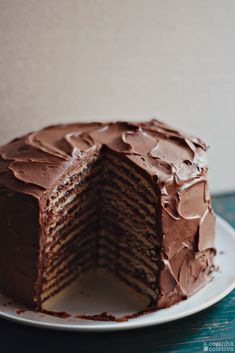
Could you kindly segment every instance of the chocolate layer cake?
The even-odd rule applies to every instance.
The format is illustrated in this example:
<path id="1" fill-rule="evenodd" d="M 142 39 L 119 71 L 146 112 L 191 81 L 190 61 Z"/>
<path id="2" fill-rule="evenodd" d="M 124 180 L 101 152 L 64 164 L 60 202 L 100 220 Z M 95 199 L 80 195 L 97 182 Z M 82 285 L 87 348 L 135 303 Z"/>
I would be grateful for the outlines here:
<path id="1" fill-rule="evenodd" d="M 207 282 L 213 269 L 215 219 L 212 213 L 207 181 L 206 145 L 200 140 L 182 133 L 156 120 L 141 123 L 130 123 L 126 122 L 55 125 L 18 138 L 0 148 L 0 288 L 16 301 L 29 307 L 40 308 L 42 303 L 59 292 L 88 270 L 101 267 L 114 274 L 121 282 L 146 298 L 149 305 L 157 309 L 170 306 L 188 297 Z"/>

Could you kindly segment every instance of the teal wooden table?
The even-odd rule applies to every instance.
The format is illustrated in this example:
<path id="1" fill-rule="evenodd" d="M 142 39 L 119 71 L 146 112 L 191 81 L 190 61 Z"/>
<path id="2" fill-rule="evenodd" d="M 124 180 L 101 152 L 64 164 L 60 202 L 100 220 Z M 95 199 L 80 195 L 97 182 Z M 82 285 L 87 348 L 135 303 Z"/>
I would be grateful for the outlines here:
<path id="1" fill-rule="evenodd" d="M 181 352 L 235 352 L 235 290 L 220 302 L 208 309 L 192 316 L 172 323 L 148 328 L 121 332 L 92 334 L 88 333 L 69 333 L 43 330 L 19 325 L 4 320 L 0 320 L 0 353 L 15 353 L 19 352 L 42 353 L 60 352 L 105 353 L 133 353 Z M 213 197 L 213 204 L 216 212 L 228 221 L 235 227 L 235 194 Z M 224 345 L 222 349 L 219 345 Z"/>

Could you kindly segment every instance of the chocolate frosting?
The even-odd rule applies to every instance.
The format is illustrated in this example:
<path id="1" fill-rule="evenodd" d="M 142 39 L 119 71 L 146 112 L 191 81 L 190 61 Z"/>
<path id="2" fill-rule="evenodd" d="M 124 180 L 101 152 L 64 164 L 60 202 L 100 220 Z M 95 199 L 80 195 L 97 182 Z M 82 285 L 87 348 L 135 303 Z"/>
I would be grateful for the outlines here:
<path id="1" fill-rule="evenodd" d="M 26 195 L 32 196 L 40 203 L 47 191 L 65 175 L 66 171 L 75 164 L 81 163 L 92 155 L 98 155 L 102 149 L 106 148 L 118 154 L 138 167 L 151 182 L 160 196 L 160 217 L 162 237 L 162 245 L 161 258 L 162 270 L 160 274 L 160 296 L 157 307 L 168 306 L 190 295 L 206 282 L 213 266 L 212 261 L 214 253 L 214 231 L 215 221 L 211 206 L 207 182 L 207 162 L 206 153 L 207 147 L 201 140 L 174 129 L 156 119 L 148 122 L 134 123 L 125 122 L 95 123 L 79 123 L 50 126 L 36 132 L 30 133 L 14 140 L 0 148 L 0 186 L 6 189 Z"/>

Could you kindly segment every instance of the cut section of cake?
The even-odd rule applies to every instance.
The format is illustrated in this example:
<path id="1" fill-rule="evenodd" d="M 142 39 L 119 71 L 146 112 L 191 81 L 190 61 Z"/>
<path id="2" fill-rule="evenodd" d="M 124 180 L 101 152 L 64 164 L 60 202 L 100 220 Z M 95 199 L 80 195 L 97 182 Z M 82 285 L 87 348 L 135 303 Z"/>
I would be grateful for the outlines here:
<path id="1" fill-rule="evenodd" d="M 110 273 L 128 289 L 145 298 L 148 307 L 157 309 L 170 306 L 188 297 L 204 285 L 210 278 L 213 269 L 215 221 L 208 191 L 207 175 L 206 146 L 201 140 L 182 133 L 154 119 L 148 122 L 138 123 L 123 122 L 57 125 L 49 127 L 14 140 L 0 148 L 0 289 L 17 302 L 40 310 L 43 303 L 89 271 L 101 268 Z"/>

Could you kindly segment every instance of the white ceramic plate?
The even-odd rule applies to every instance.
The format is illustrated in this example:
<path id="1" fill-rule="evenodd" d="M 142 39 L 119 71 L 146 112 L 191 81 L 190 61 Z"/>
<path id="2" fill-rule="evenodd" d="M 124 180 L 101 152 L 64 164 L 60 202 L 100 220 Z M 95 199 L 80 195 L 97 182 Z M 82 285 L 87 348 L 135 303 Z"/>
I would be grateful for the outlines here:
<path id="1" fill-rule="evenodd" d="M 12 304 L 7 304 L 7 298 L 0 296 L 0 317 L 15 321 L 19 323 L 46 328 L 71 331 L 103 331 L 120 330 L 143 327 L 160 324 L 182 318 L 193 314 L 211 306 L 227 295 L 235 286 L 235 232 L 232 227 L 217 215 L 216 232 L 216 247 L 218 251 L 216 258 L 216 265 L 218 265 L 220 270 L 216 272 L 212 281 L 199 291 L 187 300 L 180 303 L 170 308 L 164 309 L 132 319 L 126 322 L 122 322 L 98 321 L 79 319 L 72 316 L 66 319 L 56 317 L 41 313 L 26 311 L 19 314 L 16 307 Z M 98 314 L 105 311 L 118 316 L 132 313 L 140 309 L 131 298 L 124 296 L 120 288 L 110 285 L 105 278 L 98 277 L 90 283 L 85 284 L 86 288 L 82 290 L 75 285 L 61 298 L 54 302 L 50 303 L 52 310 L 59 311 L 65 311 L 74 315 L 79 313 L 94 314 Z"/>

